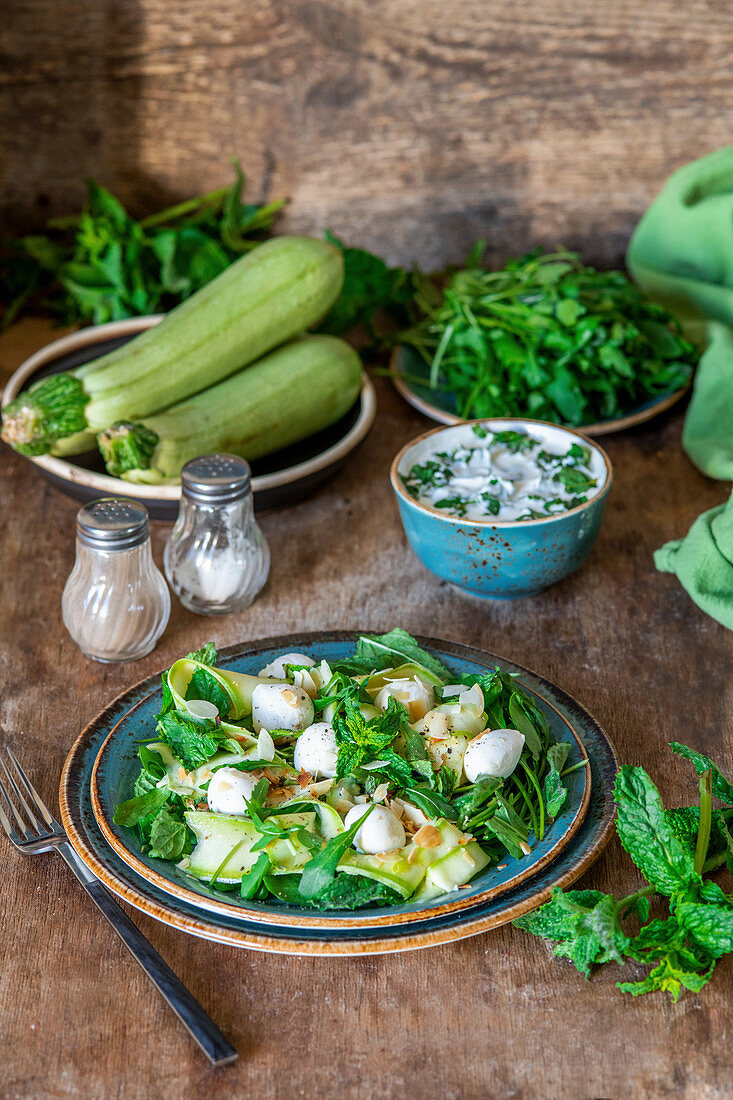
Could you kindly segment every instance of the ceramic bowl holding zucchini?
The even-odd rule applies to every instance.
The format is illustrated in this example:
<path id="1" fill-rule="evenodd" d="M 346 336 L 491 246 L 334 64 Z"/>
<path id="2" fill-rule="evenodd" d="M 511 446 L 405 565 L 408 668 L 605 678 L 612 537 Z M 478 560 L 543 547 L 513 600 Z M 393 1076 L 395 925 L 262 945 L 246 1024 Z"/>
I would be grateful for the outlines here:
<path id="1" fill-rule="evenodd" d="M 562 427 L 533 420 L 497 418 L 435 429 L 406 444 L 394 459 L 390 476 L 404 529 L 412 549 L 429 570 L 468 593 L 487 599 L 509 599 L 533 595 L 568 576 L 585 562 L 599 531 L 612 476 L 610 460 L 599 446 L 578 433 Z"/>
<path id="2" fill-rule="evenodd" d="M 280 237 L 260 245 L 163 318 L 140 318 L 102 326 L 67 337 L 33 357 L 11 378 L 4 395 L 2 436 L 13 448 L 36 461 L 48 477 L 83 499 L 104 494 L 127 495 L 143 500 L 160 519 L 169 498 L 175 515 L 180 471 L 185 462 L 198 455 L 224 451 L 265 463 L 265 474 L 283 471 L 336 449 L 312 470 L 295 470 L 291 480 L 300 480 L 334 464 L 367 433 L 374 411 L 373 391 L 365 381 L 357 352 L 336 337 L 308 334 L 338 298 L 343 281 L 343 257 L 329 242 L 302 237 Z M 291 450 L 321 435 L 314 448 L 306 446 L 301 456 Z M 283 460 L 271 468 L 274 454 Z M 354 428 L 356 439 L 345 441 Z"/>

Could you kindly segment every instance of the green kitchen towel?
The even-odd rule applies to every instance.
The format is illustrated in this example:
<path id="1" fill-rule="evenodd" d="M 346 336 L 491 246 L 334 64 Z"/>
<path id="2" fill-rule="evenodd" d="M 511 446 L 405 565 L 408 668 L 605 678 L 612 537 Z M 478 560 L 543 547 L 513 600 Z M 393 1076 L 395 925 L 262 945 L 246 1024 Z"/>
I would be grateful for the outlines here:
<path id="1" fill-rule="evenodd" d="M 694 602 L 704 611 L 728 628 L 733 630 L 733 493 L 727 503 L 716 507 L 699 516 L 683 539 L 671 541 L 655 552 L 654 559 L 658 570 L 675 574 Z"/>
<path id="2" fill-rule="evenodd" d="M 702 358 L 696 374 L 692 398 L 683 429 L 682 440 L 683 447 L 696 466 L 710 477 L 733 481 L 733 328 L 717 323 L 711 323 L 708 328 L 708 347 Z"/>
<path id="3" fill-rule="evenodd" d="M 705 321 L 713 321 L 708 334 L 709 346 L 701 360 L 683 434 L 683 446 L 694 463 L 708 476 L 724 479 L 733 478 L 733 334 L 724 327 L 733 324 L 733 144 L 684 166 L 673 174 L 641 220 L 632 237 L 627 254 L 627 265 L 635 280 L 650 297 L 661 302 L 678 315 L 688 329 L 704 330 Z"/>

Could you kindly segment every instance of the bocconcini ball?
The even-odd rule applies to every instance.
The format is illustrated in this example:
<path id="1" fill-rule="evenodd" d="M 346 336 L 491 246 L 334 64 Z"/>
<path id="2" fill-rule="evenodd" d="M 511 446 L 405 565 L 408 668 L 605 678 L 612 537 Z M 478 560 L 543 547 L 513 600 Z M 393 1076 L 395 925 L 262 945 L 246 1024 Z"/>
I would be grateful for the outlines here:
<path id="1" fill-rule="evenodd" d="M 258 675 L 264 677 L 275 679 L 286 679 L 286 665 L 304 665 L 310 667 L 315 666 L 315 661 L 306 655 L 298 653 L 288 653 L 277 658 L 261 670 Z"/>
<path id="2" fill-rule="evenodd" d="M 403 847 L 406 841 L 406 835 L 402 824 L 389 808 L 381 805 L 375 805 L 362 827 L 357 830 L 354 840 L 354 846 L 360 851 L 367 854 L 375 854 Z M 345 818 L 345 824 L 348 829 L 370 810 L 372 804 L 357 804 L 349 810 Z"/>
<path id="3" fill-rule="evenodd" d="M 214 772 L 213 776 L 209 783 L 207 794 L 208 809 L 213 813 L 237 816 L 246 816 L 246 802 L 250 800 L 258 781 L 252 773 L 239 771 L 230 767 L 223 767 Z"/>
<path id="4" fill-rule="evenodd" d="M 311 724 L 299 737 L 294 750 L 294 767 L 299 771 L 304 771 L 321 778 L 334 778 L 337 771 L 338 749 L 334 729 L 327 721 Z"/>
<path id="5" fill-rule="evenodd" d="M 497 729 L 485 731 L 470 741 L 464 755 L 464 771 L 469 782 L 473 783 L 484 777 L 505 778 L 511 775 L 517 766 L 525 743 L 525 736 L 515 729 Z"/>
<path id="6" fill-rule="evenodd" d="M 269 731 L 281 729 L 297 732 L 305 729 L 313 721 L 314 713 L 313 703 L 305 691 L 295 686 L 274 683 L 270 684 L 257 684 L 252 695 L 252 718 L 255 731 L 259 732 L 263 728 Z"/>
<path id="7" fill-rule="evenodd" d="M 378 692 L 375 699 L 376 706 L 385 711 L 392 696 L 405 706 L 408 712 L 411 723 L 419 720 L 431 709 L 434 699 L 434 692 L 431 686 L 425 683 L 417 677 L 405 677 L 387 682 Z"/>

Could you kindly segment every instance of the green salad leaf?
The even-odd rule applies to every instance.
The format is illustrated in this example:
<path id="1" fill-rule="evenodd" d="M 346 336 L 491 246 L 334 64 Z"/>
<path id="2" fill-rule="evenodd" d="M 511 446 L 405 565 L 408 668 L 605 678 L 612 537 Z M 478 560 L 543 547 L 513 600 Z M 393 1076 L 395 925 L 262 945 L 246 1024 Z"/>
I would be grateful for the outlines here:
<path id="1" fill-rule="evenodd" d="M 160 738 L 169 745 L 174 754 L 182 763 L 187 770 L 192 770 L 206 763 L 218 750 L 221 743 L 226 740 L 226 734 L 221 731 L 214 722 L 199 722 L 189 718 L 177 711 L 169 711 L 159 716 L 156 729 Z"/>
<path id="2" fill-rule="evenodd" d="M 209 673 L 203 668 L 196 668 L 190 680 L 185 693 L 185 700 L 197 699 L 206 700 L 214 704 L 219 712 L 220 718 L 226 718 L 232 705 L 228 694 L 216 677 Z"/>
<path id="3" fill-rule="evenodd" d="M 151 825 L 149 837 L 151 856 L 171 860 L 179 859 L 182 855 L 186 846 L 187 834 L 185 823 L 176 817 L 168 809 L 163 809 L 156 816 Z"/>
<path id="4" fill-rule="evenodd" d="M 373 804 L 353 825 L 327 842 L 322 849 L 306 865 L 300 880 L 299 893 L 303 898 L 312 899 L 320 895 L 324 889 L 332 883 L 339 863 L 344 854 L 351 846 L 356 835 L 373 809 Z"/>

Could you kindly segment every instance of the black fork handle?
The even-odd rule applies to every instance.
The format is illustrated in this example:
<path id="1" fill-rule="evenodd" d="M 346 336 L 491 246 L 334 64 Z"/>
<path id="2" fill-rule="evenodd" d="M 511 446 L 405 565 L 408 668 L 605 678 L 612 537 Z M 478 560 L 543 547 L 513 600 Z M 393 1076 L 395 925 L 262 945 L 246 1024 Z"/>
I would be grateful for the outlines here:
<path id="1" fill-rule="evenodd" d="M 57 846 L 57 850 L 93 901 L 115 930 L 133 957 L 150 979 L 214 1067 L 234 1062 L 239 1057 L 236 1048 L 229 1042 L 202 1007 L 127 915 L 106 888 L 90 871 L 67 841 Z"/>

